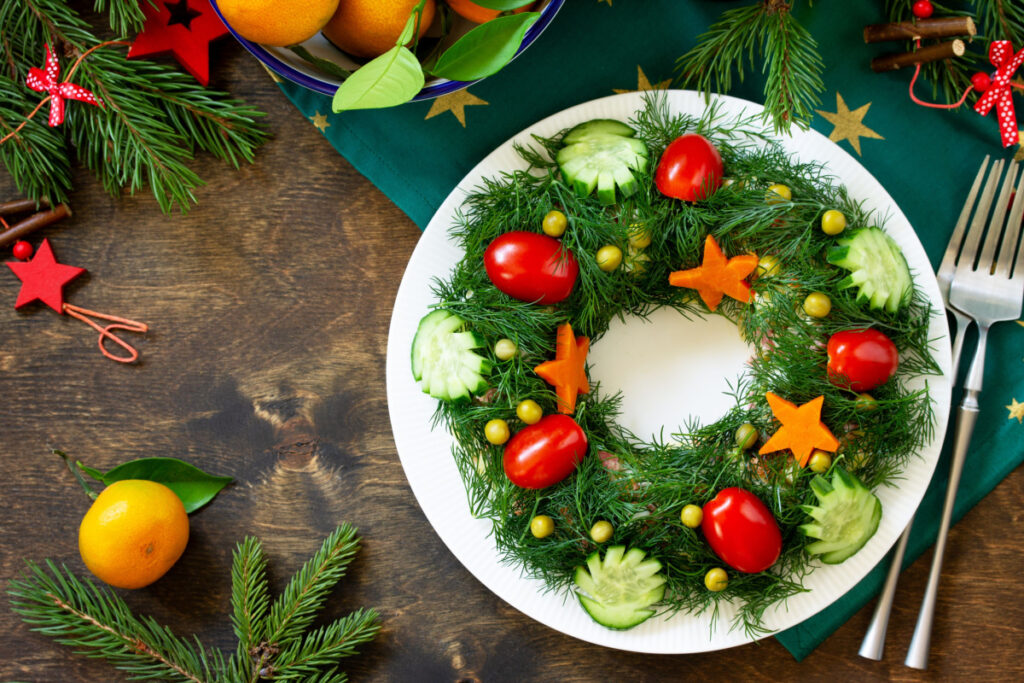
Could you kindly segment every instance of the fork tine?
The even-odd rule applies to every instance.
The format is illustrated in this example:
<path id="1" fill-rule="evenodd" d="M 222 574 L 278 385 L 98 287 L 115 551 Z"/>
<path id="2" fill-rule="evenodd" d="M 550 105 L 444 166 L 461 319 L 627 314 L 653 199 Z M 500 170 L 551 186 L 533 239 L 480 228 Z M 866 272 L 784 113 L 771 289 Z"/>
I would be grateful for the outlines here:
<path id="1" fill-rule="evenodd" d="M 1002 174 L 1004 162 L 1000 160 L 994 163 L 992 167 L 980 201 L 957 259 L 957 269 L 972 269 L 991 206 L 995 192 Z"/>
<path id="2" fill-rule="evenodd" d="M 986 155 L 981 164 L 960 215 L 958 219 L 939 268 L 940 273 L 952 273 L 960 248 L 969 218 L 990 160 L 990 155 Z"/>
<path id="3" fill-rule="evenodd" d="M 1013 204 L 1000 248 L 995 271 L 996 276 L 1010 277 L 1014 250 L 1021 228 L 1021 222 L 1024 217 L 1024 175 L 1022 175 L 1020 183 L 1017 188 Z M 1024 242 L 1017 253 L 1015 273 L 1019 277 L 1024 277 Z"/>
<path id="4" fill-rule="evenodd" d="M 990 272 L 994 269 L 996 250 L 1002 239 L 1004 228 L 1004 221 L 1010 202 L 1010 195 L 1017 178 L 1018 164 L 1011 161 L 1008 166 L 1002 188 L 998 196 L 978 263 L 978 270 L 984 272 Z"/>

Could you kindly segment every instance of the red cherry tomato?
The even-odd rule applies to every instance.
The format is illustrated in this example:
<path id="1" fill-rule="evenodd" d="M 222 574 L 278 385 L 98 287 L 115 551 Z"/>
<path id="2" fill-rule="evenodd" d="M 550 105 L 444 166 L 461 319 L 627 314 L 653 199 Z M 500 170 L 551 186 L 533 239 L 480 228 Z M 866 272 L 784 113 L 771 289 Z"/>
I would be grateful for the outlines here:
<path id="1" fill-rule="evenodd" d="M 655 173 L 655 182 L 658 189 L 664 195 L 686 201 L 695 201 L 706 198 L 718 190 L 722 183 L 724 167 L 720 154 L 710 141 L 698 134 L 686 134 L 671 142 L 662 155 Z"/>
<path id="2" fill-rule="evenodd" d="M 551 414 L 517 432 L 505 446 L 503 460 L 504 471 L 512 483 L 523 488 L 540 489 L 554 485 L 569 476 L 586 455 L 588 447 L 588 441 L 581 427 L 567 414 Z"/>
<path id="3" fill-rule="evenodd" d="M 827 368 L 829 379 L 833 384 L 859 393 L 868 391 L 888 381 L 895 373 L 898 367 L 898 350 L 892 341 L 883 333 L 875 329 L 870 328 L 863 330 L 850 330 L 838 332 L 832 335 L 827 344 L 828 363 Z"/>
<path id="4" fill-rule="evenodd" d="M 502 235 L 493 240 L 484 253 L 484 264 L 488 277 L 499 290 L 516 299 L 547 305 L 556 303 L 568 297 L 574 286 L 579 270 L 578 263 L 570 250 L 563 250 L 560 241 L 545 235 L 522 231 L 513 231 Z"/>
<path id="5" fill-rule="evenodd" d="M 778 558 L 781 552 L 782 542 L 780 529 L 770 510 L 759 498 L 749 491 L 736 487 L 722 489 L 711 501 L 703 506 L 702 532 L 715 554 L 724 562 L 740 572 L 757 573 L 768 569 Z"/>

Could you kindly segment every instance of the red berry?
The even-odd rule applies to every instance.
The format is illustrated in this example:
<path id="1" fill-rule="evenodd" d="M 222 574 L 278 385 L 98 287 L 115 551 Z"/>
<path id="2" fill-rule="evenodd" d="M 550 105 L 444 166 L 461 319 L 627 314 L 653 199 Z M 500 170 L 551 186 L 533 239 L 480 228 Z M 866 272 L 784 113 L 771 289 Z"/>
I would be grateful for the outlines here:
<path id="1" fill-rule="evenodd" d="M 912 4 L 912 11 L 915 17 L 922 19 L 928 18 L 933 15 L 934 8 L 930 0 L 918 0 Z"/>
<path id="2" fill-rule="evenodd" d="M 979 92 L 983 92 L 987 90 L 991 83 L 989 75 L 983 72 L 978 72 L 972 75 L 971 80 L 974 89 Z"/>
<path id="3" fill-rule="evenodd" d="M 29 242 L 21 240 L 15 243 L 12 248 L 13 255 L 17 260 L 26 261 L 30 259 L 33 253 L 33 247 Z"/>

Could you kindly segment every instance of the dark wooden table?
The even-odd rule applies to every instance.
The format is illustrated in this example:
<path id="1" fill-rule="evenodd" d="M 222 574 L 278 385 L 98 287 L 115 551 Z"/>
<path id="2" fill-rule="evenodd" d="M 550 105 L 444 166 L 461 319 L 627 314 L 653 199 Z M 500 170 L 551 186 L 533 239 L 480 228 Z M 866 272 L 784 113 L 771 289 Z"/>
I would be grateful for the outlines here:
<path id="1" fill-rule="evenodd" d="M 875 663 L 855 655 L 872 609 L 867 606 L 801 664 L 773 639 L 718 653 L 687 656 L 647 656 L 610 650 L 576 640 L 533 622 L 494 596 L 461 566 L 436 536 L 414 500 L 395 451 L 385 397 L 385 350 L 389 318 L 400 277 L 421 232 L 391 202 L 347 163 L 289 103 L 255 61 L 229 42 L 215 48 L 220 85 L 266 109 L 275 138 L 261 150 L 256 164 L 236 171 L 206 157 L 195 165 L 208 185 L 198 191 L 199 205 L 186 215 L 164 216 L 149 196 L 110 199 L 89 173 L 78 172 L 72 218 L 33 237 L 51 237 L 58 259 L 90 270 L 66 290 L 73 304 L 145 320 L 153 330 L 139 342 L 142 362 L 128 368 L 104 359 L 97 353 L 95 335 L 81 324 L 44 308 L 12 309 L 19 284 L 10 273 L 0 271 L 0 291 L 7 303 L 0 308 L 0 483 L 5 511 L 0 522 L 0 586 L 19 573 L 25 559 L 54 558 L 81 572 L 76 530 L 89 502 L 49 448 L 58 447 L 101 469 L 141 456 L 175 456 L 238 481 L 193 518 L 189 548 L 169 574 L 149 588 L 124 594 L 130 605 L 174 629 L 230 651 L 234 646 L 229 617 L 230 552 L 246 533 L 263 538 L 277 588 L 343 519 L 360 527 L 364 549 L 325 612 L 331 618 L 359 606 L 376 606 L 383 615 L 383 632 L 346 666 L 354 680 L 437 681 L 745 679 L 929 679 L 1024 680 L 1022 582 L 1024 473 L 1018 469 L 953 530 L 939 599 L 930 670 L 922 674 L 902 666 L 928 569 L 926 556 L 902 576 L 884 662 Z M 85 659 L 31 631 L 6 607 L 0 607 L 0 680 L 118 681 L 117 673 L 104 662 Z M 16 195 L 9 178 L 0 175 L 0 199 Z"/>

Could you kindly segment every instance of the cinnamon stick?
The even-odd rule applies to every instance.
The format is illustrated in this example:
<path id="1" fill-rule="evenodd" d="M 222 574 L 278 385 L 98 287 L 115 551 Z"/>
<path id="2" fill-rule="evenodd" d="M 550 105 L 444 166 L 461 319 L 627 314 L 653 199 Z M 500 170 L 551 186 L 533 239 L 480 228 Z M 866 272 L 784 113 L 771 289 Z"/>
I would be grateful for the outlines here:
<path id="1" fill-rule="evenodd" d="M 912 22 L 901 22 L 869 25 L 865 27 L 863 33 L 865 43 L 872 43 L 902 40 L 935 39 L 957 36 L 966 36 L 972 39 L 977 33 L 976 25 L 971 17 L 963 16 L 949 16 L 936 18 L 922 19 Z"/>
<path id="2" fill-rule="evenodd" d="M 20 221 L 12 226 L 7 230 L 0 234 L 0 248 L 18 240 L 36 230 L 51 224 L 71 215 L 69 207 L 65 204 L 60 204 L 54 208 L 39 212 Z"/>
<path id="3" fill-rule="evenodd" d="M 956 39 L 950 41 L 927 46 L 913 52 L 888 54 L 877 57 L 871 61 L 871 69 L 877 73 L 894 70 L 907 66 L 936 61 L 949 58 L 962 56 L 965 52 L 964 40 Z"/>
<path id="4" fill-rule="evenodd" d="M 19 199 L 0 203 L 0 216 L 4 216 L 37 210 L 37 202 L 32 199 Z M 45 209 L 49 208 L 49 203 L 45 200 L 40 200 L 38 208 Z"/>

